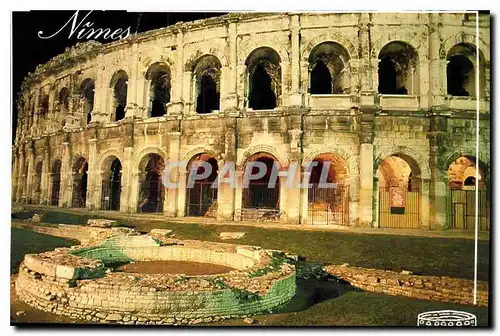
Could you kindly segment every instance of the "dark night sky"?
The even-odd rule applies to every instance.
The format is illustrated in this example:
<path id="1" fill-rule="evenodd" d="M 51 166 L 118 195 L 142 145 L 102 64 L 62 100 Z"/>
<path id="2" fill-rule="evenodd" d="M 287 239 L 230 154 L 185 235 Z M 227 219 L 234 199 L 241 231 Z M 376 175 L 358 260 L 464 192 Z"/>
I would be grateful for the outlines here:
<path id="1" fill-rule="evenodd" d="M 17 94 L 24 78 L 29 72 L 33 72 L 38 64 L 45 63 L 51 58 L 63 52 L 66 48 L 84 40 L 78 40 L 75 34 L 69 39 L 70 28 L 67 27 L 51 39 L 42 39 L 38 37 L 38 31 L 44 31 L 43 36 L 49 36 L 60 29 L 76 11 L 31 11 L 27 12 L 12 12 L 12 41 L 13 113 L 13 142 L 15 135 L 15 129 L 17 125 L 17 111 L 16 104 Z M 226 14 L 213 12 L 146 12 L 108 11 L 93 11 L 86 20 L 94 22 L 93 28 L 109 28 L 113 29 L 120 28 L 125 29 L 130 26 L 132 33 L 139 32 L 139 33 L 154 29 L 168 26 L 180 21 L 186 22 Z M 80 11 L 78 18 L 83 18 L 89 11 Z M 99 42 L 107 43 L 109 40 L 98 39 Z"/>

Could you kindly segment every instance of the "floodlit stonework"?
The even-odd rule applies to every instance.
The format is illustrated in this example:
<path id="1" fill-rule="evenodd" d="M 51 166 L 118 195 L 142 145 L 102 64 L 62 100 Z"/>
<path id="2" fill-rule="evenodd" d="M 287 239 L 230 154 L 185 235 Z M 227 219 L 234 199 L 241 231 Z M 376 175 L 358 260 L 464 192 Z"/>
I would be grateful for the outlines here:
<path id="1" fill-rule="evenodd" d="M 480 189 L 485 190 L 480 229 L 489 230 L 490 102 L 490 15 L 479 16 L 479 37 L 476 33 L 476 14 L 430 13 L 234 13 L 224 16 L 170 26 L 107 44 L 89 42 L 77 45 L 39 67 L 27 77 L 19 94 L 19 120 L 13 152 L 13 201 L 131 212 L 159 212 L 168 217 L 211 216 L 223 220 L 270 220 L 291 223 L 381 227 L 470 228 L 470 208 L 467 186 L 474 186 L 476 146 L 476 103 L 480 111 L 479 150 Z M 318 174 L 311 173 L 312 189 L 287 188 L 282 180 L 275 189 L 263 190 L 267 176 L 245 188 L 222 183 L 215 190 L 205 188 L 215 180 L 211 175 L 187 190 L 186 177 L 196 161 L 210 162 L 216 170 L 228 162 L 235 162 L 237 180 L 241 178 L 248 162 L 257 161 L 276 165 L 284 172 L 293 161 L 306 168 L 311 162 L 331 162 L 328 179 L 339 187 L 329 191 L 314 188 Z M 166 163 L 187 162 L 174 177 L 181 187 L 169 189 L 162 186 L 160 178 Z M 465 158 L 473 163 L 473 173 L 448 173 Z M 293 178 L 300 182 L 305 174 L 301 168 Z M 399 194 L 407 201 L 396 205 Z"/>
<path id="2" fill-rule="evenodd" d="M 88 243 L 88 233 L 96 233 L 102 239 L 95 239 L 88 244 L 69 248 L 62 248 L 39 254 L 27 254 L 20 266 L 19 275 L 16 281 L 16 292 L 23 301 L 41 310 L 94 322 L 129 324 L 164 324 L 168 325 L 191 324 L 216 321 L 220 319 L 265 313 L 288 302 L 296 294 L 295 267 L 287 262 L 291 257 L 281 252 L 262 249 L 258 247 L 167 238 L 162 234 L 140 235 L 131 229 L 121 232 L 111 229 L 80 227 L 79 231 L 72 231 L 72 236 Z M 233 269 L 227 273 L 211 275 L 155 274 L 122 271 L 116 272 L 110 265 L 132 261 L 189 261 L 228 266 Z M 55 235 L 64 236 L 68 234 L 64 225 L 53 229 Z M 103 239 L 102 231 L 107 231 L 109 238 Z"/>

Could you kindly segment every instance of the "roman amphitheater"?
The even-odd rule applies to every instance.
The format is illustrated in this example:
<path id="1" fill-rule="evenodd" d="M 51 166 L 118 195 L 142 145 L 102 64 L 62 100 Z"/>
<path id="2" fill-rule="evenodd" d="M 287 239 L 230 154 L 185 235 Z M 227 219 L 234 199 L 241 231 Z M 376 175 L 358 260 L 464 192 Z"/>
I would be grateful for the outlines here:
<path id="1" fill-rule="evenodd" d="M 470 229 L 474 227 L 474 197 L 479 192 L 479 229 L 489 231 L 490 117 L 490 15 L 479 15 L 479 36 L 476 34 L 476 13 L 235 13 L 188 23 L 180 23 L 106 44 L 91 41 L 74 46 L 39 67 L 25 79 L 18 100 L 18 125 L 12 153 L 12 202 L 127 212 L 153 212 L 168 217 L 214 217 L 219 220 L 283 222 L 296 224 L 435 229 Z M 296 181 L 309 180 L 309 188 L 287 187 L 282 176 L 273 188 L 268 188 L 270 173 L 243 186 L 241 179 L 249 162 L 260 162 L 285 172 L 292 163 L 300 164 L 293 177 Z M 210 188 L 224 163 L 235 163 L 237 187 L 221 180 L 216 188 Z M 186 179 L 201 161 L 212 165 L 213 173 L 186 188 Z M 173 177 L 180 187 L 165 189 L 161 177 L 166 164 L 184 161 Z M 328 181 L 336 184 L 336 188 L 319 188 L 320 170 L 328 162 Z M 476 110 L 479 108 L 479 155 L 476 155 Z"/>

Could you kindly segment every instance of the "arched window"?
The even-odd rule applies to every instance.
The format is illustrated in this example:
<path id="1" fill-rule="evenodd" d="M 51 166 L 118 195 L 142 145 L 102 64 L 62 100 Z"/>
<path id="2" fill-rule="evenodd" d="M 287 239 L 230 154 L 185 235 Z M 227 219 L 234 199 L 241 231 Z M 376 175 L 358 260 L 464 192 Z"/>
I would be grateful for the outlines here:
<path id="1" fill-rule="evenodd" d="M 65 87 L 63 87 L 59 92 L 58 99 L 58 103 L 61 113 L 62 111 L 64 115 L 66 113 L 69 111 L 69 90 Z"/>
<path id="2" fill-rule="evenodd" d="M 310 94 L 340 94 L 349 92 L 349 78 L 346 71 L 348 67 L 349 56 L 346 50 L 339 44 L 332 42 L 325 42 L 316 46 L 311 52 L 309 57 L 310 79 Z"/>
<path id="3" fill-rule="evenodd" d="M 379 55 L 379 64 L 378 73 L 379 83 L 378 90 L 380 94 L 418 95 L 418 55 L 414 48 L 405 42 L 396 41 L 389 43 L 382 48 Z"/>
<path id="4" fill-rule="evenodd" d="M 123 70 L 118 70 L 113 76 L 111 82 L 111 86 L 113 90 L 112 111 L 113 109 L 113 120 L 116 121 L 122 120 L 125 116 L 125 110 L 127 102 L 128 76 Z"/>
<path id="5" fill-rule="evenodd" d="M 220 109 L 220 86 L 221 64 L 218 58 L 212 55 L 205 55 L 199 59 L 193 69 L 194 83 L 194 96 L 196 99 L 196 113 L 203 114 L 210 113 Z"/>
<path id="6" fill-rule="evenodd" d="M 454 96 L 467 96 L 476 97 L 476 58 L 477 53 L 476 46 L 470 44 L 460 43 L 451 48 L 447 56 L 448 65 L 447 66 L 447 94 Z M 480 53 L 480 74 L 485 73 L 481 71 L 483 62 L 482 56 Z M 480 89 L 482 90 L 484 86 L 483 80 L 480 80 Z"/>
<path id="7" fill-rule="evenodd" d="M 81 96 L 83 100 L 83 112 L 86 117 L 87 123 L 88 124 L 89 124 L 91 120 L 94 102 L 94 91 L 95 87 L 93 79 L 87 78 L 82 83 L 80 87 L 80 90 Z"/>
<path id="8" fill-rule="evenodd" d="M 49 97 L 47 94 L 41 93 L 40 104 L 40 114 L 42 117 L 46 115 L 47 115 L 49 108 Z"/>
<path id="9" fill-rule="evenodd" d="M 253 51 L 248 57 L 245 63 L 247 67 L 248 79 L 248 107 L 256 110 L 269 109 L 273 109 L 279 106 L 281 97 L 281 74 L 280 57 L 276 51 L 267 47 L 262 47 Z"/>
<path id="10" fill-rule="evenodd" d="M 154 63 L 149 69 L 146 74 L 146 79 L 150 81 L 149 89 L 150 89 L 148 112 L 148 117 L 159 117 L 166 114 L 166 104 L 170 102 L 171 77 L 169 68 L 165 64 L 159 63 Z"/>

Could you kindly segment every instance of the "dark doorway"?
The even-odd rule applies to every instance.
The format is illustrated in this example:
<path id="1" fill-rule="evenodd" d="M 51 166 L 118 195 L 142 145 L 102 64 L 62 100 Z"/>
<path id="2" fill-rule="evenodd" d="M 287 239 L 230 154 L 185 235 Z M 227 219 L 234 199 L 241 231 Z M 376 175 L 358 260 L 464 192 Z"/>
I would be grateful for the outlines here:
<path id="1" fill-rule="evenodd" d="M 397 94 L 397 78 L 395 66 L 394 62 L 388 57 L 384 57 L 380 62 L 378 71 L 379 81 L 379 85 L 378 89 L 379 93 L 384 94 Z"/>
<path id="2" fill-rule="evenodd" d="M 460 55 L 455 55 L 450 58 L 447 67 L 447 94 L 455 96 L 469 96 L 473 95 L 473 92 L 468 92 L 467 88 L 469 85 L 470 80 L 474 81 L 474 67 L 471 61 L 467 57 Z"/>
<path id="3" fill-rule="evenodd" d="M 84 208 L 86 205 L 87 185 L 88 179 L 88 162 L 83 158 L 79 158 L 75 164 L 73 170 L 73 186 L 72 203 L 72 207 L 80 208 Z"/>
<path id="4" fill-rule="evenodd" d="M 254 180 L 250 180 L 248 187 L 244 189 L 243 200 L 243 204 L 244 208 L 274 209 L 279 210 L 279 196 L 280 192 L 279 179 L 275 181 L 274 187 L 270 187 L 270 180 L 273 169 L 278 169 L 273 158 L 268 156 L 261 156 L 252 161 L 258 161 L 264 163 L 266 166 L 266 173 L 262 178 Z M 257 166 L 253 168 L 252 174 L 256 174 L 258 170 Z"/>
<path id="5" fill-rule="evenodd" d="M 212 187 L 217 177 L 218 171 L 217 159 L 206 154 L 199 154 L 194 157 L 188 166 L 188 171 L 200 175 L 204 173 L 204 168 L 198 163 L 205 162 L 211 165 L 211 174 L 207 177 L 201 180 L 196 180 L 191 188 L 189 186 L 189 181 L 190 175 L 187 176 L 188 182 L 186 190 L 186 216 L 195 216 L 216 217 L 217 211 L 217 201 L 218 191 L 217 187 Z"/>
<path id="6" fill-rule="evenodd" d="M 51 205 L 58 205 L 59 201 L 60 186 L 61 178 L 61 162 L 60 160 L 56 160 L 53 165 L 52 170 L 52 174 L 51 178 L 52 180 L 52 184 L 50 202 Z"/>
<path id="7" fill-rule="evenodd" d="M 271 78 L 267 72 L 262 64 L 258 64 L 255 69 L 251 79 L 250 96 L 249 107 L 255 110 L 270 109 L 274 109 L 276 106 L 276 95 L 272 89 L 271 82 Z"/>
<path id="8" fill-rule="evenodd" d="M 211 76 L 205 73 L 201 78 L 200 83 L 200 90 L 197 99 L 196 108 L 196 112 L 201 114 L 210 113 L 215 110 L 219 110 L 220 95 L 217 91 L 217 84 Z"/>
<path id="9" fill-rule="evenodd" d="M 311 72 L 311 94 L 332 94 L 332 78 L 329 70 L 327 66 L 322 61 L 318 61 Z"/>
<path id="10" fill-rule="evenodd" d="M 111 163 L 108 174 L 102 182 L 101 209 L 106 210 L 120 210 L 121 183 L 121 171 L 122 167 L 119 159 L 115 158 Z"/>
<path id="11" fill-rule="evenodd" d="M 157 212 L 163 212 L 164 194 L 164 188 L 161 177 L 164 167 L 164 160 L 158 154 L 148 154 L 141 162 L 141 166 L 143 166 L 139 179 L 139 189 L 138 212 L 148 212 L 152 213 Z"/>

